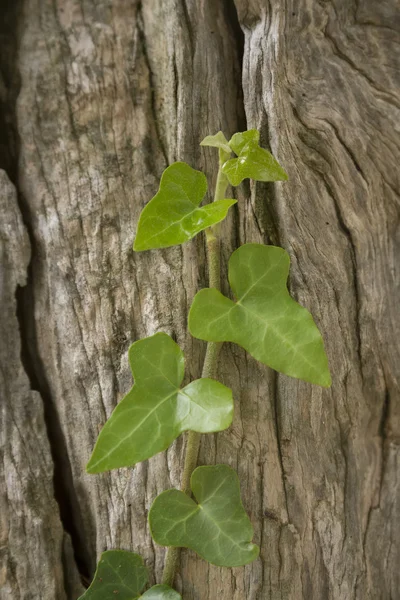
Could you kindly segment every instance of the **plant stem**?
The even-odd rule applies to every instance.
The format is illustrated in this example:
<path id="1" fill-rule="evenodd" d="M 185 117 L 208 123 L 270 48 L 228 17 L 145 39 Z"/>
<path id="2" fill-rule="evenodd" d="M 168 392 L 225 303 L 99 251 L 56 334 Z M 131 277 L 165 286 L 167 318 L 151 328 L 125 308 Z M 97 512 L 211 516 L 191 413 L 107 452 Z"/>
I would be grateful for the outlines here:
<path id="1" fill-rule="evenodd" d="M 219 223 L 205 231 L 206 236 L 209 278 L 209 287 L 215 288 L 220 291 L 220 252 Z M 201 434 L 193 431 L 188 431 L 184 467 L 181 482 L 181 490 L 190 497 L 191 495 L 191 489 L 190 482 L 191 476 L 197 464 L 199 450 L 201 438 Z M 218 357 L 223 343 L 208 342 L 202 372 L 202 378 L 215 378 L 218 364 Z M 180 548 L 174 547 L 169 547 L 166 553 L 162 579 L 162 583 L 166 585 L 172 586 L 174 581 L 176 569 L 179 561 L 180 552 Z M 222 173 L 220 160 L 215 190 L 214 201 L 216 201 L 224 198 L 228 183 L 226 176 Z"/>
<path id="2" fill-rule="evenodd" d="M 163 573 L 162 580 L 162 584 L 172 587 L 174 582 L 176 569 L 179 561 L 180 553 L 181 548 L 177 547 L 169 547 L 166 552 Z"/>

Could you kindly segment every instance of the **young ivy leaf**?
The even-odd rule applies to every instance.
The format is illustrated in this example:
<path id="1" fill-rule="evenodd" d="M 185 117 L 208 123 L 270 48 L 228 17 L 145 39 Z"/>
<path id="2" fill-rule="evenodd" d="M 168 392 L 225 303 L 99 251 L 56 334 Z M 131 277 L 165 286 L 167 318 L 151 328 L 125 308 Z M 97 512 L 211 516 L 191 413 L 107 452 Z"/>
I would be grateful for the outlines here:
<path id="1" fill-rule="evenodd" d="M 235 134 L 231 139 L 229 143 L 231 149 L 237 154 L 237 158 L 230 159 L 225 162 L 222 168 L 223 173 L 226 175 L 231 185 L 236 186 L 240 184 L 244 179 L 249 178 L 258 181 L 270 182 L 287 180 L 288 178 L 286 173 L 276 160 L 271 153 L 259 146 L 259 132 L 256 130 L 250 130 L 245 132 Z"/>
<path id="2" fill-rule="evenodd" d="M 230 158 L 231 154 L 231 149 L 229 145 L 228 141 L 222 131 L 219 131 L 218 133 L 212 136 L 206 136 L 199 145 L 204 146 L 215 147 L 219 149 L 219 157 L 220 165 L 224 163 Z"/>
<path id="3" fill-rule="evenodd" d="M 290 297 L 286 284 L 290 265 L 289 254 L 282 248 L 257 244 L 245 244 L 233 253 L 229 261 L 229 282 L 237 301 L 233 302 L 215 289 L 203 289 L 195 295 L 189 314 L 189 330 L 193 336 L 203 340 L 217 342 L 233 342 L 243 347 L 259 361 L 280 372 L 325 387 L 331 386 L 331 379 L 323 341 L 310 313 Z"/>
<path id="4" fill-rule="evenodd" d="M 195 380 L 182 389 L 180 388 L 184 375 L 184 356 L 178 345 L 165 333 L 159 333 L 132 344 L 129 350 L 129 360 L 135 383 L 133 387 L 117 406 L 101 431 L 87 467 L 88 473 L 97 473 L 117 468 L 130 466 L 147 459 L 164 450 L 184 431 L 191 430 L 201 433 L 208 433 L 220 431 L 229 427 L 232 421 L 233 411 L 233 402 L 231 390 L 215 380 L 206 378 Z"/>
<path id="5" fill-rule="evenodd" d="M 235 154 L 239 156 L 244 147 L 248 144 L 252 144 L 259 145 L 260 134 L 258 130 L 253 129 L 243 132 L 239 132 L 234 134 L 231 139 L 228 143 L 230 148 Z"/>
<path id="6" fill-rule="evenodd" d="M 145 207 L 140 215 L 135 242 L 133 247 L 134 251 L 141 251 L 158 248 L 164 248 L 181 244 L 191 239 L 201 231 L 223 220 L 226 216 L 229 208 L 237 201 L 233 199 L 225 199 L 200 207 L 199 206 L 207 191 L 207 181 L 205 175 L 182 162 L 177 162 L 167 167 L 162 176 L 158 193 L 154 197 Z"/>
<path id="7" fill-rule="evenodd" d="M 259 547 L 252 543 L 253 528 L 241 502 L 239 480 L 235 471 L 226 465 L 198 467 L 191 476 L 191 488 L 197 503 L 181 491 L 174 489 L 167 490 L 159 495 L 152 504 L 149 514 L 149 521 L 151 534 L 155 542 L 162 546 L 187 547 L 197 552 L 202 558 L 215 565 L 231 567 L 245 565 L 256 559 L 259 553 Z"/>
<path id="8" fill-rule="evenodd" d="M 214 135 L 210 135 L 205 137 L 199 145 L 204 146 L 215 147 L 224 150 L 227 154 L 231 154 L 231 148 L 228 141 L 222 131 L 220 131 Z"/>
<path id="9" fill-rule="evenodd" d="M 120 550 L 111 550 L 102 553 L 92 582 L 90 586 L 87 590 L 78 600 L 108 600 L 115 597 L 119 600 L 135 600 L 141 598 L 148 600 L 182 600 L 180 594 L 168 586 L 164 585 L 158 585 L 154 586 L 142 595 L 139 594 L 148 581 L 148 572 L 140 556 L 131 552 Z"/>

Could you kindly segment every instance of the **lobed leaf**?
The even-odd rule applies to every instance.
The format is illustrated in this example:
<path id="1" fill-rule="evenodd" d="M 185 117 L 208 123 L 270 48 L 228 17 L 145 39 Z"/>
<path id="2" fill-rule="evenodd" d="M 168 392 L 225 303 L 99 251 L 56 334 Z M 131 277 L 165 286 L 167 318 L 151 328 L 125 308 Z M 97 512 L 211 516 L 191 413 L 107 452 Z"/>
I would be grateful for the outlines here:
<path id="1" fill-rule="evenodd" d="M 214 565 L 233 567 L 250 563 L 259 555 L 259 547 L 251 543 L 253 528 L 241 502 L 239 480 L 235 471 L 226 465 L 197 467 L 193 473 L 191 479 L 191 487 L 197 503 L 182 492 L 174 489 L 163 492 L 153 502 L 149 515 L 149 522 L 152 536 L 156 543 L 164 546 L 187 547 L 197 552 L 203 558 Z"/>
<path id="2" fill-rule="evenodd" d="M 220 431 L 229 427 L 232 421 L 233 411 L 233 402 L 231 390 L 215 380 L 206 378 L 195 380 L 182 389 L 180 388 L 184 375 L 184 356 L 178 345 L 165 333 L 159 333 L 132 344 L 129 350 L 129 360 L 135 383 L 133 387 L 117 406 L 101 431 L 87 467 L 88 473 L 96 473 L 117 468 L 131 466 L 148 458 L 166 449 L 183 431 L 190 430 L 205 433 Z"/>
<path id="3" fill-rule="evenodd" d="M 207 181 L 205 175 L 182 162 L 177 162 L 167 167 L 162 176 L 158 193 L 154 197 L 145 207 L 140 215 L 135 242 L 133 247 L 135 251 L 141 251 L 158 248 L 163 248 L 181 244 L 191 239 L 201 231 L 221 221 L 225 218 L 230 207 L 237 202 L 233 199 L 225 199 L 200 207 L 199 206 L 207 191 Z"/>
<path id="4" fill-rule="evenodd" d="M 237 302 L 232 301 L 215 289 L 203 289 L 195 295 L 189 315 L 189 330 L 193 336 L 203 340 L 217 342 L 233 342 L 243 347 L 259 361 L 282 373 L 325 387 L 331 386 L 331 379 L 323 341 L 310 313 L 290 297 L 286 284 L 291 260 L 285 249 L 257 244 L 246 244 L 234 252 L 229 261 L 229 281 Z"/>
<path id="5" fill-rule="evenodd" d="M 287 175 L 283 168 L 278 163 L 271 153 L 259 146 L 259 132 L 256 130 L 251 130 L 244 132 L 235 134 L 229 142 L 230 147 L 237 155 L 237 157 L 226 161 L 222 167 L 222 171 L 227 177 L 232 186 L 238 186 L 244 179 L 249 178 L 258 181 L 270 181 L 268 182 L 287 180 Z"/>
<path id="6" fill-rule="evenodd" d="M 142 595 L 140 593 L 148 580 L 148 572 L 143 563 L 143 559 L 137 554 L 122 550 L 112 550 L 102 553 L 92 582 L 90 586 L 86 591 L 78 600 L 108 600 L 111 598 L 118 598 L 118 600 L 135 600 L 141 598 L 148 600 L 182 600 L 180 594 L 168 586 L 164 585 L 158 585 L 154 586 Z"/>

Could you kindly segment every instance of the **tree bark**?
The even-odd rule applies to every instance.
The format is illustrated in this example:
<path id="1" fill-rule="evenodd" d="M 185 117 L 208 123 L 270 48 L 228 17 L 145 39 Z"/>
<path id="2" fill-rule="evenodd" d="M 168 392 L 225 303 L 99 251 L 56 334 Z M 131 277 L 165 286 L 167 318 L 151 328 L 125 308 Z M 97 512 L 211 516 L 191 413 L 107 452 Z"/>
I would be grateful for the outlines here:
<path id="1" fill-rule="evenodd" d="M 156 191 L 163 168 L 179 159 L 207 172 L 211 190 L 217 171 L 216 151 L 198 146 L 202 138 L 221 129 L 228 135 L 254 126 L 289 174 L 289 182 L 274 184 L 246 183 L 234 192 L 239 202 L 222 226 L 224 293 L 229 294 L 225 268 L 231 252 L 242 242 L 262 242 L 284 246 L 291 255 L 290 291 L 314 316 L 324 336 L 333 378 L 332 389 L 326 390 L 271 372 L 238 347 L 225 343 L 219 363 L 219 379 L 234 390 L 236 412 L 232 428 L 217 435 L 203 436 L 199 463 L 229 463 L 239 474 L 244 505 L 254 525 L 261 558 L 242 569 L 213 568 L 190 551 L 183 551 L 176 585 L 185 600 L 392 600 L 400 598 L 399 403 L 399 243 L 399 41 L 395 0 L 273 0 L 86 0 L 24 0 L 4 3 L 0 91 L 4 121 L 0 138 L 0 165 L 9 175 L 1 174 L 0 223 L 2 324 L 0 341 L 2 412 L 1 600 L 77 599 L 90 578 L 101 551 L 118 547 L 141 553 L 149 567 L 151 583 L 160 580 L 165 550 L 152 543 L 146 517 L 152 501 L 164 489 L 179 485 L 185 440 L 180 437 L 169 450 L 134 468 L 93 476 L 84 471 L 100 428 L 132 382 L 126 351 L 133 341 L 162 330 L 172 335 L 185 351 L 187 380 L 199 377 L 206 344 L 188 336 L 186 321 L 193 295 L 207 283 L 204 239 L 201 235 L 185 246 L 136 254 L 131 248 L 140 211 Z"/>

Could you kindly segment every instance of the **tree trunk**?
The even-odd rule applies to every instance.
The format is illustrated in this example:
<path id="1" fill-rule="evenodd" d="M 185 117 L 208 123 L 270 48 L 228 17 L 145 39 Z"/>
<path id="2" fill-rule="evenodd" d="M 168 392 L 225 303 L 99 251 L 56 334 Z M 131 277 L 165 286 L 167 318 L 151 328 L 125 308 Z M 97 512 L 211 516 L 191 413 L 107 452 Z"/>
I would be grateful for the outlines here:
<path id="1" fill-rule="evenodd" d="M 219 365 L 220 380 L 233 389 L 236 405 L 234 424 L 227 432 L 203 437 L 199 463 L 228 463 L 238 471 L 244 504 L 253 523 L 261 558 L 242 569 L 213 568 L 192 552 L 184 550 L 175 583 L 185 600 L 394 600 L 400 598 L 399 401 L 399 199 L 399 76 L 397 0 L 235 0 L 76 0 L 2 0 L 0 96 L 2 107 L 0 143 L 0 181 L 0 242 L 2 319 L 0 329 L 2 416 L 1 600 L 76 600 L 93 573 L 97 557 L 105 549 L 122 548 L 141 553 L 150 569 L 151 582 L 160 580 L 165 551 L 151 542 L 146 516 L 153 498 L 164 489 L 179 485 L 185 440 L 180 437 L 168 451 L 134 467 L 96 476 L 85 474 L 85 466 L 99 431 L 119 399 L 133 385 L 126 352 L 132 342 L 161 330 L 173 335 L 187 356 L 187 379 L 199 377 L 206 344 L 189 337 L 185 320 L 194 294 L 208 283 L 203 235 L 181 247 L 135 254 L 131 247 L 140 211 L 156 191 L 163 168 L 179 159 L 207 172 L 211 186 L 216 176 L 216 151 L 198 146 L 202 138 L 221 129 L 228 135 L 254 126 L 289 174 L 288 183 L 243 185 L 237 190 L 238 204 L 223 225 L 223 273 L 232 250 L 245 241 L 282 245 L 291 254 L 290 292 L 313 313 L 325 340 L 334 381 L 328 391 L 272 372 L 236 346 L 225 343 Z"/>

